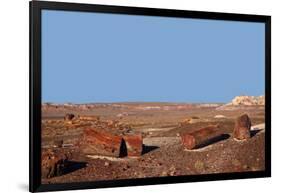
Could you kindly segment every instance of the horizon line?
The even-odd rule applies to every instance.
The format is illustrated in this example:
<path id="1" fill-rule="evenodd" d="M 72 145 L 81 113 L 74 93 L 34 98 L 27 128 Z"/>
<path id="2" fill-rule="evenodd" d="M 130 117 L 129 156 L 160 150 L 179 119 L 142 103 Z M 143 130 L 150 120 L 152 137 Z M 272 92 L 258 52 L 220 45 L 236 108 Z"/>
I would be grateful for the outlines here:
<path id="1" fill-rule="evenodd" d="M 217 104 L 221 104 L 226 103 L 228 102 L 199 102 L 201 101 L 196 102 L 192 102 L 176 101 L 119 101 L 103 102 L 83 102 L 79 103 L 73 102 L 53 102 L 47 101 L 49 102 L 42 102 L 42 104 L 48 104 L 46 103 L 57 104 L 75 104 L 79 105 L 88 104 L 107 104 L 128 103 L 163 103 L 186 104 Z"/>
<path id="2" fill-rule="evenodd" d="M 190 101 L 104 101 L 80 102 L 68 102 L 70 101 L 60 102 L 42 101 L 41 104 L 51 103 L 56 104 L 77 104 L 81 105 L 86 104 L 108 104 L 125 103 L 172 103 L 177 104 L 175 103 L 182 104 L 222 104 L 229 103 L 235 98 L 239 96 L 259 97 L 265 96 L 264 94 L 260 95 L 239 95 L 235 96 L 231 99 L 227 101 Z"/>

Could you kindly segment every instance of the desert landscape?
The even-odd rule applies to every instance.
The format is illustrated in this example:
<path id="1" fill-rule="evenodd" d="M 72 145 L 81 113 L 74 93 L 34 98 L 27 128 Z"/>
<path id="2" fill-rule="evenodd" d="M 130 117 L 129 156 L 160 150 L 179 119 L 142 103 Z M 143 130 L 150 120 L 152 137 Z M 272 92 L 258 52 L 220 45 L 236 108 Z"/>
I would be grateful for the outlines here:
<path id="1" fill-rule="evenodd" d="M 138 178 L 171 176 L 252 171 L 260 171 L 265 169 L 265 96 L 238 96 L 228 103 L 164 103 L 150 102 L 110 103 L 64 104 L 42 103 L 42 183 L 46 184 L 53 183 L 64 183 Z"/>

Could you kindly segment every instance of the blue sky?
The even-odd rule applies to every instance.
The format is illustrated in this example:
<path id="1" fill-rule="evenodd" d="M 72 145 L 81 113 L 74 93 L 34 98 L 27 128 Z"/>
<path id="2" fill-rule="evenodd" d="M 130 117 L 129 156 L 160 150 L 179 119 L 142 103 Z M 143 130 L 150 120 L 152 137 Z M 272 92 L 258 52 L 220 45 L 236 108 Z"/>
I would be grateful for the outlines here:
<path id="1" fill-rule="evenodd" d="M 150 102 L 154 101 L 163 102 L 228 102 L 236 95 L 263 95 L 265 86 L 264 23 L 258 23 L 177 18 L 142 16 L 131 16 L 127 15 L 62 11 L 42 10 L 42 101 L 61 103 L 69 102 L 76 103 L 105 102 Z"/>

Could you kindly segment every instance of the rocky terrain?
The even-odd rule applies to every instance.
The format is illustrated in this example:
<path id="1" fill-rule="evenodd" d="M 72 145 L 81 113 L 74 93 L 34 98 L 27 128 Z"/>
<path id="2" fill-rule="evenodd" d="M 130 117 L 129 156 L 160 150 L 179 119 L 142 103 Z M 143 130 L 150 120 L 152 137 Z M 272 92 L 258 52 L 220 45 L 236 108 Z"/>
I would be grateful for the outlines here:
<path id="1" fill-rule="evenodd" d="M 241 96 L 234 99 L 228 104 L 201 104 L 167 103 L 141 103 L 77 104 L 54 104 L 48 103 L 42 105 L 42 172 L 42 183 L 56 183 L 90 181 L 109 180 L 135 178 L 154 177 L 231 172 L 253 171 L 264 170 L 264 136 L 266 128 L 264 126 L 264 97 L 253 97 Z"/>

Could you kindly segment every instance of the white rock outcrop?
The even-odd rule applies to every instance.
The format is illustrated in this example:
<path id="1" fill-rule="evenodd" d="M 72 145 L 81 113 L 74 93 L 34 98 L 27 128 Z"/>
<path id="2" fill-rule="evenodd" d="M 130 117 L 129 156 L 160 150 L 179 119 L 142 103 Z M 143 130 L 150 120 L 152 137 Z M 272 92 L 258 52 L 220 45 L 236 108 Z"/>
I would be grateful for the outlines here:
<path id="1" fill-rule="evenodd" d="M 244 105 L 248 106 L 257 105 L 264 105 L 265 103 L 265 97 L 263 96 L 239 96 L 235 97 L 230 103 L 227 104 L 230 105 Z"/>
<path id="2" fill-rule="evenodd" d="M 265 105 L 265 97 L 263 96 L 236 96 L 231 102 L 221 106 L 215 109 L 220 110 L 233 110 L 238 108 L 255 107 L 260 107 Z"/>

